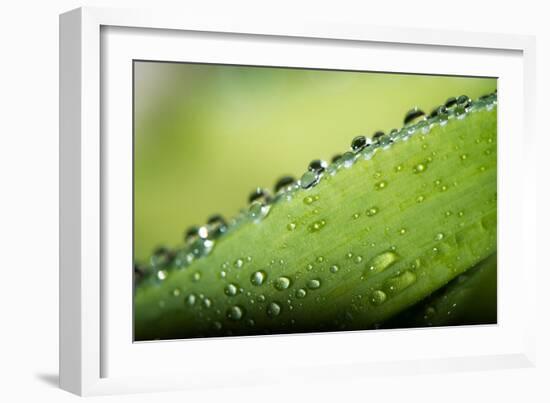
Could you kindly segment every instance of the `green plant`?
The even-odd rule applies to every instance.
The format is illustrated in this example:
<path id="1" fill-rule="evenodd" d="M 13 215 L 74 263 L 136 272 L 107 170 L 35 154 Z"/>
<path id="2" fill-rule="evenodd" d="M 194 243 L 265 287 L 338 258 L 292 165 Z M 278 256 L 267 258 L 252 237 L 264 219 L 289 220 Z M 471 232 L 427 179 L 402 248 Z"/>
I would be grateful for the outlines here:
<path id="1" fill-rule="evenodd" d="M 375 328 L 387 324 L 443 287 L 455 301 L 466 298 L 451 281 L 496 253 L 496 93 L 472 102 L 466 97 L 453 98 L 426 118 L 415 108 L 407 114 L 403 129 L 373 136 L 372 143 L 361 137 L 355 138 L 351 149 L 327 167 L 315 160 L 299 182 L 283 181 L 274 199 L 261 189 L 252 196 L 250 207 L 228 224 L 216 216 L 204 227 L 189 231 L 185 245 L 173 249 L 159 248 L 146 268 L 138 267 L 134 306 L 136 340 Z M 437 324 L 446 324 L 442 318 Z"/>

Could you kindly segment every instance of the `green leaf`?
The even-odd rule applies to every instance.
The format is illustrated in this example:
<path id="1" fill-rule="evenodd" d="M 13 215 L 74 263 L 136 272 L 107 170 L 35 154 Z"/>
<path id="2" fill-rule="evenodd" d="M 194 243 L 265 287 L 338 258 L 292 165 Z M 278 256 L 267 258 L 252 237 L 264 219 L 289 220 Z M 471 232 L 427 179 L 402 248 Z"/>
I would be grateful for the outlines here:
<path id="1" fill-rule="evenodd" d="M 374 144 L 355 155 L 356 162 L 332 164 L 315 187 L 284 192 L 273 204 L 253 204 L 250 211 L 242 214 L 225 235 L 213 241 L 213 249 L 198 240 L 195 244 L 155 256 L 147 278 L 138 284 L 135 294 L 135 340 L 168 339 L 210 336 L 363 329 L 374 328 L 425 298 L 496 252 L 496 94 L 468 105 L 468 111 L 459 105 L 430 119 L 407 125 L 398 132 L 383 136 Z M 200 257 L 188 265 L 185 259 L 193 254 Z"/>

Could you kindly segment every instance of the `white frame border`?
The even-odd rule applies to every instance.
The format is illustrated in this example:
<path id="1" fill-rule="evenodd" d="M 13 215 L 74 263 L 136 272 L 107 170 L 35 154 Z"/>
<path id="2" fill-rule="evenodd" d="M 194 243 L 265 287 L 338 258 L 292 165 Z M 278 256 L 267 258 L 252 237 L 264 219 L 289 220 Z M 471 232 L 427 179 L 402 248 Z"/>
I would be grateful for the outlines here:
<path id="1" fill-rule="evenodd" d="M 524 66 L 524 155 L 534 155 L 535 40 L 530 36 L 382 27 L 320 23 L 308 21 L 278 23 L 268 20 L 217 20 L 141 10 L 123 10 L 96 8 L 82 8 L 60 15 L 60 384 L 62 388 L 80 395 L 89 395 L 190 388 L 194 384 L 175 377 L 165 377 L 163 381 L 132 378 L 100 378 L 101 348 L 100 326 L 101 320 L 100 275 L 100 185 L 101 154 L 100 149 L 100 26 L 111 26 L 188 30 L 200 32 L 215 32 L 351 40 L 480 48 L 491 48 L 522 51 Z M 534 365 L 534 350 L 535 328 L 533 318 L 528 318 L 526 331 L 527 341 L 524 353 L 506 356 L 427 360 L 389 363 L 376 367 L 376 374 L 432 372 L 527 366 Z M 534 228 L 535 216 L 534 187 L 526 183 L 523 210 L 525 225 Z M 353 368 L 339 369 L 341 377 L 373 374 L 373 369 L 358 365 Z M 536 284 L 531 280 L 527 305 L 534 306 Z M 526 270 L 535 275 L 536 266 L 535 261 L 526 263 Z M 324 371 L 332 375 L 326 379 L 334 379 L 334 371 Z M 528 168 L 527 176 L 534 168 L 533 162 Z"/>

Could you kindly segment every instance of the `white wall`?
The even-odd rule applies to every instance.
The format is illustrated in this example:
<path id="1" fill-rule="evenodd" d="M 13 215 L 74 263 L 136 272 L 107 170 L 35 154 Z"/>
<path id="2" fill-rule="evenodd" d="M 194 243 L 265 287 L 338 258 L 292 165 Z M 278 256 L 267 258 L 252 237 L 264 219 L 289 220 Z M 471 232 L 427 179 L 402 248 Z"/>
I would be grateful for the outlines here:
<path id="1" fill-rule="evenodd" d="M 463 29 L 467 30 L 535 34 L 537 38 L 539 91 L 537 95 L 540 184 L 549 171 L 547 154 L 550 149 L 545 119 L 550 109 L 547 95 L 542 90 L 549 90 L 550 54 L 549 14 L 544 8 L 545 2 L 526 0 L 518 2 L 460 0 L 456 1 L 333 1 L 327 4 L 316 1 L 233 1 L 89 1 L 47 0 L 17 1 L 3 1 L 0 7 L 0 51 L 2 55 L 0 66 L 0 168 L 1 176 L 0 216 L 1 258 L 0 295 L 0 399 L 6 402 L 29 401 L 73 402 L 75 397 L 52 386 L 57 382 L 57 340 L 58 248 L 57 244 L 58 198 L 58 14 L 81 5 L 93 5 L 115 7 L 147 7 L 179 4 L 183 12 L 213 13 L 230 16 L 235 13 L 246 13 L 251 16 L 268 13 L 275 19 L 312 15 L 321 19 L 380 25 L 400 25 L 416 27 Z M 539 316 L 541 320 L 538 353 L 540 364 L 537 369 L 390 378 L 351 379 L 347 384 L 312 384 L 289 388 L 284 385 L 267 388 L 222 390 L 104 398 L 96 399 L 120 402 L 133 401 L 221 401 L 334 401 L 353 396 L 362 401 L 392 401 L 402 399 L 454 402 L 475 401 L 498 401 L 508 398 L 521 401 L 550 401 L 547 383 L 550 379 L 549 318 L 549 298 L 544 284 L 549 283 L 548 266 L 542 268 Z M 541 222 L 537 239 L 541 251 L 547 247 L 548 212 L 541 207 L 549 204 L 547 189 L 541 186 L 539 193 L 539 215 Z"/>

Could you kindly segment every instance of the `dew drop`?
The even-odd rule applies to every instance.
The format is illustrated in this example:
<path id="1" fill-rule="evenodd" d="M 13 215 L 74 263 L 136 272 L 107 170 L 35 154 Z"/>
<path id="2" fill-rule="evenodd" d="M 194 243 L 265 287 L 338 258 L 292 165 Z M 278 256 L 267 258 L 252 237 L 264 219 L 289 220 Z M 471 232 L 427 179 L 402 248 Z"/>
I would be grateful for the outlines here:
<path id="1" fill-rule="evenodd" d="M 223 235 L 227 230 L 227 224 L 224 218 L 220 214 L 216 214 L 209 217 L 206 227 L 208 236 L 213 239 L 216 239 Z"/>
<path id="2" fill-rule="evenodd" d="M 364 275 L 370 275 L 382 272 L 384 271 L 397 262 L 399 258 L 398 254 L 393 251 L 386 251 L 374 257 L 367 262 L 365 271 Z"/>
<path id="3" fill-rule="evenodd" d="M 239 291 L 237 285 L 231 283 L 227 285 L 226 286 L 224 289 L 224 293 L 229 296 L 233 296 L 237 295 L 238 291 Z"/>
<path id="4" fill-rule="evenodd" d="M 161 281 L 165 280 L 167 276 L 167 271 L 165 270 L 158 270 L 156 274 L 157 275 L 157 279 Z"/>
<path id="5" fill-rule="evenodd" d="M 403 165 L 400 164 L 398 165 L 394 168 L 395 172 L 401 172 L 403 169 Z"/>
<path id="6" fill-rule="evenodd" d="M 229 308 L 226 313 L 228 319 L 235 321 L 241 320 L 244 315 L 244 310 L 240 306 L 236 305 Z"/>
<path id="7" fill-rule="evenodd" d="M 314 290 L 320 288 L 321 284 L 321 281 L 318 279 L 311 279 L 307 281 L 306 285 L 310 290 Z"/>
<path id="8" fill-rule="evenodd" d="M 206 308 L 210 308 L 212 304 L 211 300 L 208 298 L 204 298 L 203 301 L 203 306 Z"/>
<path id="9" fill-rule="evenodd" d="M 382 190 L 386 188 L 387 186 L 387 181 L 383 180 L 375 184 L 375 189 L 378 190 Z"/>
<path id="10" fill-rule="evenodd" d="M 201 273 L 197 271 L 193 273 L 192 277 L 192 281 L 194 282 L 198 282 L 201 278 Z"/>
<path id="11" fill-rule="evenodd" d="M 290 231 L 294 231 L 296 229 L 297 225 L 295 222 L 291 222 L 287 224 L 287 230 Z"/>
<path id="12" fill-rule="evenodd" d="M 377 214 L 379 210 L 377 207 L 373 206 L 366 211 L 366 215 L 370 217 L 371 217 Z"/>
<path id="13" fill-rule="evenodd" d="M 367 138 L 364 136 L 358 136 L 353 139 L 351 143 L 351 147 L 352 151 L 357 152 L 355 153 L 359 152 L 368 146 Z"/>
<path id="14" fill-rule="evenodd" d="M 195 294 L 191 293 L 186 297 L 185 301 L 187 305 L 192 306 L 194 305 L 196 301 L 196 297 Z"/>
<path id="15" fill-rule="evenodd" d="M 302 289 L 298 289 L 295 294 L 297 298 L 305 298 L 307 294 L 307 291 L 305 289 L 301 288 Z"/>
<path id="16" fill-rule="evenodd" d="M 462 154 L 460 157 L 461 160 L 463 161 L 467 159 L 467 154 Z"/>
<path id="17" fill-rule="evenodd" d="M 249 195 L 249 199 L 248 199 L 251 204 L 255 202 L 259 203 L 260 205 L 264 205 L 268 204 L 271 200 L 271 197 L 266 189 L 263 189 L 258 187 Z"/>
<path id="18" fill-rule="evenodd" d="M 275 194 L 282 190 L 288 190 L 289 187 L 295 183 L 295 179 L 291 176 L 282 176 L 276 183 L 274 187 Z"/>
<path id="19" fill-rule="evenodd" d="M 355 155 L 351 152 L 348 151 L 343 154 L 340 159 L 341 162 L 345 168 L 350 168 L 353 164 L 355 160 Z"/>
<path id="20" fill-rule="evenodd" d="M 355 255 L 354 262 L 358 264 L 362 262 L 363 260 L 362 256 L 358 255 L 356 257 Z"/>
<path id="21" fill-rule="evenodd" d="M 250 280 L 252 284 L 256 286 L 260 286 L 264 283 L 267 278 L 267 274 L 266 272 L 262 270 L 258 270 L 251 275 Z"/>
<path id="22" fill-rule="evenodd" d="M 370 295 L 369 299 L 372 304 L 377 306 L 380 305 L 386 301 L 387 296 L 385 292 L 381 290 L 374 290 Z"/>
<path id="23" fill-rule="evenodd" d="M 408 111 L 405 116 L 403 121 L 405 125 L 416 123 L 421 120 L 426 118 L 425 117 L 425 113 L 423 111 L 416 107 L 414 107 L 414 108 Z"/>
<path id="24" fill-rule="evenodd" d="M 405 228 L 401 228 L 399 231 L 400 236 L 401 235 L 405 235 L 407 231 Z"/>
<path id="25" fill-rule="evenodd" d="M 307 189 L 312 187 L 317 184 L 319 180 L 319 175 L 314 172 L 310 171 L 306 171 L 302 176 L 300 180 L 300 185 L 303 189 Z"/>
<path id="26" fill-rule="evenodd" d="M 419 203 L 423 202 L 425 199 L 426 198 L 422 195 L 420 195 L 416 198 L 416 202 Z"/>
<path id="27" fill-rule="evenodd" d="M 244 264 L 244 260 L 241 258 L 237 258 L 239 259 L 236 259 L 233 265 L 236 268 L 242 268 Z"/>
<path id="28" fill-rule="evenodd" d="M 279 315 L 281 312 L 281 307 L 278 303 L 274 302 L 272 302 L 268 304 L 266 311 L 267 315 L 271 317 L 275 317 Z"/>
<path id="29" fill-rule="evenodd" d="M 428 166 L 422 163 L 419 163 L 413 167 L 413 172 L 419 174 L 417 173 L 422 173 L 426 171 L 427 167 Z"/>
<path id="30" fill-rule="evenodd" d="M 358 219 L 360 217 L 360 213 L 354 213 L 352 216 L 353 219 Z"/>
<path id="31" fill-rule="evenodd" d="M 444 237 L 444 234 L 443 233 L 439 233 L 433 238 L 437 241 L 441 241 Z"/>
<path id="32" fill-rule="evenodd" d="M 388 294 L 393 295 L 397 294 L 402 291 L 409 287 L 416 282 L 416 275 L 412 271 L 406 270 L 405 271 L 385 281 L 384 288 Z"/>
<path id="33" fill-rule="evenodd" d="M 329 269 L 331 273 L 337 273 L 339 270 L 339 266 L 337 265 L 332 265 Z"/>
<path id="34" fill-rule="evenodd" d="M 312 172 L 318 175 L 325 171 L 327 167 L 327 163 L 325 161 L 321 160 L 314 160 L 312 161 L 311 161 L 308 167 L 308 171 Z"/>
<path id="35" fill-rule="evenodd" d="M 287 289 L 290 285 L 291 284 L 291 280 L 288 277 L 282 276 L 275 280 L 274 285 L 275 288 L 280 291 Z"/>
<path id="36" fill-rule="evenodd" d="M 181 293 L 181 290 L 179 288 L 175 288 L 174 290 L 173 288 L 172 295 L 175 297 L 179 297 Z"/>
<path id="37" fill-rule="evenodd" d="M 326 225 L 326 221 L 324 219 L 313 222 L 308 228 L 309 232 L 318 232 Z"/>

